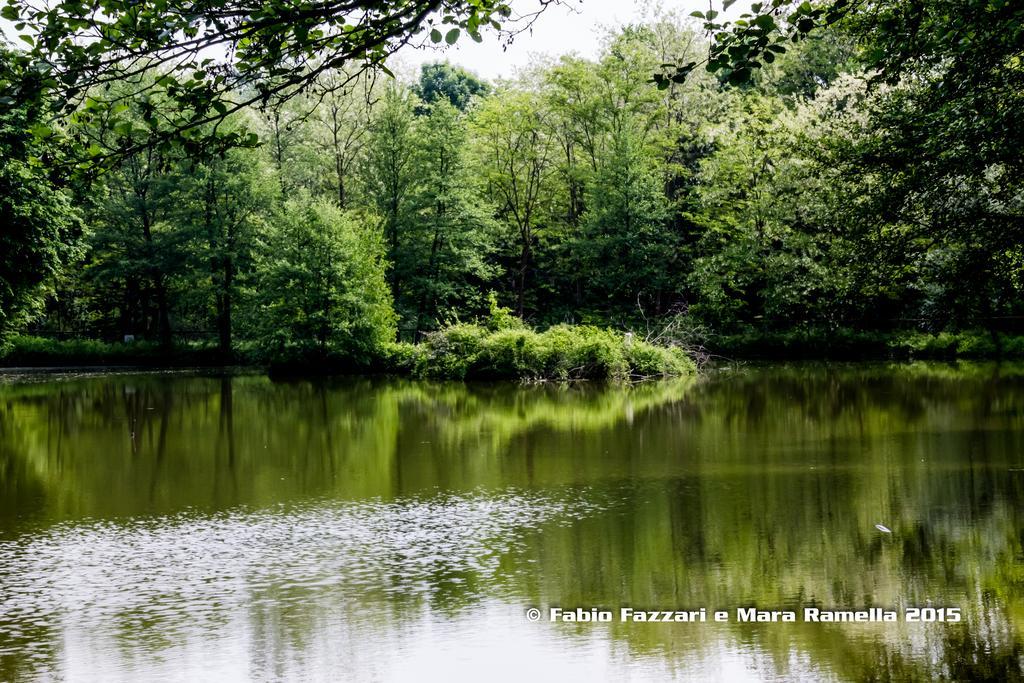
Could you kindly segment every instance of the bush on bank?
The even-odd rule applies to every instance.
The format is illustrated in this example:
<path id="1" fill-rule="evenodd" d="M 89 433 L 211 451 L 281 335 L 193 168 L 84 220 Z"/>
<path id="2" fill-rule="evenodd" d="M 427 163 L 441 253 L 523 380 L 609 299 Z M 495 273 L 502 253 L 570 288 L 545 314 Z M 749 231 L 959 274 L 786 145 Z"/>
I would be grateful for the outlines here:
<path id="1" fill-rule="evenodd" d="M 457 324 L 429 335 L 419 346 L 409 345 L 398 353 L 400 364 L 406 365 L 416 377 L 442 379 L 542 379 L 563 380 L 586 379 L 633 379 L 689 375 L 696 372 L 695 364 L 682 349 L 659 347 L 596 327 L 559 325 L 542 332 L 526 329 L 492 331 L 481 325 Z"/>
<path id="2" fill-rule="evenodd" d="M 563 380 L 588 379 L 634 379 L 688 375 L 696 372 L 696 365 L 683 349 L 653 345 L 624 334 L 589 326 L 558 325 L 542 332 L 530 329 L 523 322 L 492 302 L 491 314 L 484 322 L 475 324 L 457 323 L 428 335 L 420 345 L 391 350 L 395 363 L 418 377 L 444 379 L 540 379 Z"/>

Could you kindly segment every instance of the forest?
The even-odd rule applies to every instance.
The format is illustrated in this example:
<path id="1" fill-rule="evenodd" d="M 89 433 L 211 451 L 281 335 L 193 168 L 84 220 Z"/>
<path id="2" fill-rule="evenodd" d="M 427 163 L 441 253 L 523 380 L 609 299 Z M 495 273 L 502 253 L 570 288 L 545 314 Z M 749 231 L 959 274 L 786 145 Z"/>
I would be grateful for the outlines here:
<path id="1" fill-rule="evenodd" d="M 681 374 L 690 371 L 690 355 L 1024 355 L 1024 214 L 1020 121 L 1024 121 L 1024 9 L 1006 0 L 830 4 L 835 17 L 805 3 L 764 3 L 729 28 L 710 10 L 690 17 L 667 7 L 643 23 L 608 31 L 599 58 L 542 58 L 512 79 L 490 82 L 441 58 L 415 71 L 319 64 L 315 86 L 230 109 L 214 100 L 215 120 L 186 129 L 176 144 L 152 144 L 153 131 L 207 73 L 185 80 L 167 66 L 125 69 L 60 103 L 73 111 L 47 119 L 54 90 L 0 97 L 0 333 L 10 364 L 44 358 L 186 353 L 227 361 L 340 363 L 442 376 Z M 0 53 L 0 92 L 26 92 L 28 56 L 50 48 L 29 38 L 29 51 L 12 47 Z M 17 21 L 19 3 L 11 0 L 2 16 Z M 236 95 L 263 86 L 239 82 Z"/>

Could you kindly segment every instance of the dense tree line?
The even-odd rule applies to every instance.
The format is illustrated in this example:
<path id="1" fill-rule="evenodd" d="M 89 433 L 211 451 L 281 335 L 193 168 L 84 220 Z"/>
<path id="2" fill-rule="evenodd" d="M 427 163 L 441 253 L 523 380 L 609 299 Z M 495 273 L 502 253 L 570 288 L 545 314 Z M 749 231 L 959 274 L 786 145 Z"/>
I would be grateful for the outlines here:
<path id="1" fill-rule="evenodd" d="M 262 144 L 208 149 L 144 144 L 157 103 L 147 96 L 120 99 L 116 126 L 104 125 L 85 103 L 67 126 L 100 151 L 139 148 L 96 177 L 46 184 L 46 136 L 28 135 L 30 107 L 2 119 L 4 211 L 26 211 L 40 257 L 3 254 L 43 277 L 13 275 L 0 298 L 6 329 L 100 338 L 211 339 L 225 352 L 245 343 L 276 357 L 331 349 L 368 357 L 385 340 L 415 340 L 447 324 L 487 314 L 489 293 L 532 324 L 587 323 L 652 333 L 762 333 L 783 330 L 1000 328 L 1024 312 L 1021 152 L 1021 23 L 1012 17 L 942 15 L 938 2 L 918 20 L 918 43 L 898 72 L 878 55 L 898 52 L 892 33 L 854 16 L 816 17 L 830 26 L 784 43 L 767 41 L 744 59 L 760 60 L 745 77 L 689 68 L 683 78 L 651 78 L 668 64 L 696 64 L 715 52 L 699 24 L 668 16 L 609 35 L 598 60 L 568 56 L 536 66 L 512 80 L 490 83 L 447 63 L 426 65 L 415 82 L 366 71 L 322 70 L 316 87 L 285 100 L 247 107 L 199 130 L 248 141 L 253 130 Z M 112 86 L 132 93 L 162 77 L 159 70 L 126 77 Z M 942 31 L 962 31 L 966 42 L 952 44 Z"/>

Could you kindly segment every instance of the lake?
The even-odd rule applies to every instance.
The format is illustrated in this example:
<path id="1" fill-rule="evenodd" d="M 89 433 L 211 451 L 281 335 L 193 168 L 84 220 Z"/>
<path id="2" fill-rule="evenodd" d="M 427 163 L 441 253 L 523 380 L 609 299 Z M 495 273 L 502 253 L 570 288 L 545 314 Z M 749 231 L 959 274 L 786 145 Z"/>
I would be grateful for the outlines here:
<path id="1" fill-rule="evenodd" d="M 146 681 L 467 680 L 848 680 L 1021 679 L 1024 669 L 1024 366 L 975 364 L 850 364 L 724 367 L 697 381 L 665 381 L 631 387 L 432 383 L 380 379 L 272 380 L 258 375 L 122 374 L 74 377 L 23 375 L 0 380 L 0 680 Z M 822 623 L 803 620 L 805 607 L 837 611 L 878 608 L 896 613 L 898 620 Z M 621 609 L 706 612 L 707 621 L 642 623 L 620 619 Z M 740 622 L 737 609 L 753 607 L 797 614 L 796 623 Z M 610 613 L 610 622 L 562 621 L 594 609 Z"/>

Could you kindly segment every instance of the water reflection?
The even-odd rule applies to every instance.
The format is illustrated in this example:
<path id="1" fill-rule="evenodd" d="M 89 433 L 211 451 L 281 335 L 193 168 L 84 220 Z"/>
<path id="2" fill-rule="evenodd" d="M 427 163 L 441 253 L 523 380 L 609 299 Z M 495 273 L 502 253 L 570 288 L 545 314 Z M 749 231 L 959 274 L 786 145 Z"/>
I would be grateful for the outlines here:
<path id="1" fill-rule="evenodd" d="M 1024 373 L 1010 366 L 778 366 L 722 372 L 696 385 L 660 383 L 624 388 L 438 384 L 359 380 L 275 383 L 260 377 L 126 376 L 0 386 L 0 680 L 31 678 L 313 679 L 413 677 L 438 667 L 479 677 L 629 676 L 660 681 L 671 675 L 739 679 L 1013 679 L 1022 676 L 1024 612 Z M 828 607 L 934 605 L 963 607 L 967 624 L 649 624 L 553 625 L 528 623 L 522 614 L 529 605 L 734 609 L 738 605 L 794 609 L 813 604 Z"/>

